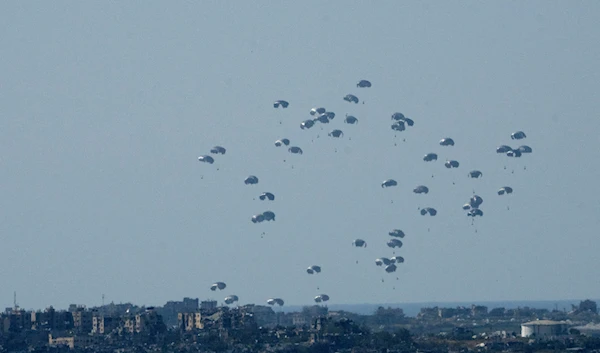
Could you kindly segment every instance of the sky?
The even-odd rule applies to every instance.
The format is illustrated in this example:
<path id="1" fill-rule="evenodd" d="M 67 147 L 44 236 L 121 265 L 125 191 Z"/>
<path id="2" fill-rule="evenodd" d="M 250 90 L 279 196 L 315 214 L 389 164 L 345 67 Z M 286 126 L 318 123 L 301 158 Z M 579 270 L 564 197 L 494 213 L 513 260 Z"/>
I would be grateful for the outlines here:
<path id="1" fill-rule="evenodd" d="M 22 308 L 66 307 L 71 303 L 99 306 L 104 301 L 157 305 L 186 297 L 221 300 L 227 295 L 238 294 L 241 303 L 261 303 L 278 296 L 291 305 L 311 304 L 315 294 L 328 293 L 331 304 L 506 300 L 550 300 L 597 297 L 600 287 L 597 277 L 600 156 L 599 2 L 587 1 L 476 2 L 472 1 L 204 1 L 199 2 L 133 1 L 124 2 L 16 1 L 0 3 L 0 250 L 0 306 L 11 307 L 15 290 Z M 386 245 L 390 229 L 404 230 L 403 247 L 394 253 L 406 258 L 395 273 L 388 274 L 373 260 L 394 254 Z M 329 125 L 318 124 L 310 130 L 299 129 L 312 107 L 323 106 L 337 115 Z M 494 152 L 499 144 L 532 146 L 533 153 L 516 160 Z M 461 208 L 475 192 L 483 198 L 483 216 L 472 221 Z M 412 118 L 416 125 L 397 135 L 390 128 L 394 111 Z M 228 149 L 212 166 L 196 159 L 218 144 Z M 284 136 L 303 149 L 303 155 L 293 155 L 273 143 Z M 276 221 L 253 224 L 250 216 L 268 210 L 276 212 Z M 436 207 L 437 217 L 420 216 L 418 207 Z M 266 190 L 276 194 L 275 202 L 260 201 L 257 196 Z M 422 183 L 431 189 L 428 195 L 415 195 L 411 190 Z M 313 264 L 321 265 L 324 271 L 311 277 L 304 269 Z M 222 293 L 208 290 L 215 280 L 229 285 Z M 518 129 L 526 132 L 527 139 L 515 142 L 509 136 Z M 439 153 L 438 162 L 426 163 L 421 159 L 428 152 Z M 514 187 L 513 195 L 498 196 L 495 192 L 502 186 Z M 381 189 L 382 180 L 396 178 L 398 187 Z M 459 169 L 444 169 L 446 158 L 460 161 Z M 346 113 L 359 118 L 357 126 L 342 123 Z M 273 109 L 277 98 L 291 102 L 287 109 Z M 350 93 L 359 96 L 360 104 L 345 102 L 342 97 Z M 451 136 L 457 145 L 443 148 L 438 141 Z M 343 139 L 326 136 L 331 129 L 343 129 Z M 466 177 L 473 168 L 484 172 L 480 180 Z M 249 174 L 259 177 L 259 185 L 243 184 Z M 352 247 L 355 238 L 367 240 L 367 248 Z M 356 88 L 360 79 L 371 80 L 372 88 Z"/>

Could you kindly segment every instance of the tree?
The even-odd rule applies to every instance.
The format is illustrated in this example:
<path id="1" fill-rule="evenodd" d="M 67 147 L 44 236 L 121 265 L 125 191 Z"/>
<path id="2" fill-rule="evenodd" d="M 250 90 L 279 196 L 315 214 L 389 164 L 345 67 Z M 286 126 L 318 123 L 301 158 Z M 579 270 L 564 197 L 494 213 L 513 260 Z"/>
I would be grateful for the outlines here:
<path id="1" fill-rule="evenodd" d="M 594 313 L 598 313 L 597 309 L 597 305 L 596 302 L 588 299 L 588 300 L 581 301 L 579 305 L 579 311 L 585 312 L 588 311 Z"/>

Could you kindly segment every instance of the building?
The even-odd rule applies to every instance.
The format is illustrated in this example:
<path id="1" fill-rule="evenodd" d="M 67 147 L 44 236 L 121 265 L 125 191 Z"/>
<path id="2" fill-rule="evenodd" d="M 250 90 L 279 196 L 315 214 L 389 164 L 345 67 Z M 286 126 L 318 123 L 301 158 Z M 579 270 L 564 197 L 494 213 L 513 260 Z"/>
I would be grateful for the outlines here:
<path id="1" fill-rule="evenodd" d="M 292 312 L 292 325 L 297 326 L 302 326 L 308 324 L 309 320 L 308 322 L 307 316 L 302 313 L 298 312 L 294 312 L 293 314 Z"/>
<path id="2" fill-rule="evenodd" d="M 277 319 L 276 314 L 272 308 L 267 306 L 250 304 L 245 306 L 244 305 L 244 310 L 252 314 L 256 323 L 260 326 L 264 326 L 275 325 L 277 324 Z"/>
<path id="3" fill-rule="evenodd" d="M 185 312 L 196 312 L 199 307 L 199 300 L 196 298 L 194 299 L 186 297 L 181 301 L 170 301 L 165 304 L 162 308 L 157 308 L 158 313 L 162 316 L 164 321 L 167 326 L 172 327 L 178 325 L 178 314 Z"/>
<path id="4" fill-rule="evenodd" d="M 217 311 L 217 301 L 215 300 L 205 300 L 200 303 L 200 310 L 203 311 L 209 312 L 213 312 L 213 313 Z"/>
<path id="5" fill-rule="evenodd" d="M 471 316 L 476 318 L 478 317 L 482 317 L 487 316 L 488 312 L 488 308 L 487 306 L 477 305 L 472 305 L 471 308 Z"/>
<path id="6" fill-rule="evenodd" d="M 582 334 L 586 336 L 593 337 L 600 337 L 600 324 L 589 323 L 583 326 L 579 326 L 572 328 L 578 331 Z"/>
<path id="7" fill-rule="evenodd" d="M 0 328 L 2 332 L 7 332 L 11 330 L 19 331 L 24 330 L 28 330 L 32 328 L 32 313 L 19 308 L 11 310 L 4 314 L 0 317 Z"/>
<path id="8" fill-rule="evenodd" d="M 521 324 L 521 337 L 548 338 L 568 333 L 568 325 L 564 322 L 555 321 L 547 320 L 538 320 L 534 321 L 528 322 Z"/>
<path id="9" fill-rule="evenodd" d="M 89 333 L 92 331 L 93 323 L 93 313 L 87 310 L 83 307 L 78 307 L 71 311 L 70 309 L 73 320 L 73 326 L 76 331 L 83 333 Z"/>
<path id="10" fill-rule="evenodd" d="M 204 325 L 202 321 L 202 317 L 200 311 L 194 312 L 184 312 L 178 314 L 178 326 L 181 330 L 186 331 L 200 330 L 204 328 Z"/>
<path id="11" fill-rule="evenodd" d="M 73 336 L 53 337 L 52 334 L 49 334 L 48 339 L 49 346 L 53 347 L 60 346 L 66 346 L 70 348 L 70 349 L 88 347 L 98 343 L 96 338 L 92 336 L 86 336 L 88 335 L 80 336 Z"/>
<path id="12" fill-rule="evenodd" d="M 92 320 L 92 331 L 91 329 L 92 334 L 103 335 L 110 332 L 118 327 L 119 322 L 119 318 L 110 317 L 106 317 L 102 314 L 94 313 Z"/>
<path id="13" fill-rule="evenodd" d="M 41 312 L 37 312 L 32 316 L 32 320 L 35 322 L 35 326 L 37 330 L 45 329 L 56 330 L 60 331 L 73 329 L 73 316 L 71 312 L 65 311 L 57 311 L 51 306 Z M 35 319 L 33 320 L 33 316 Z"/>
<path id="14" fill-rule="evenodd" d="M 156 312 L 153 307 L 149 307 L 143 312 L 138 314 L 132 315 L 126 315 L 123 319 L 123 326 L 125 331 L 132 334 L 134 333 L 151 332 L 162 324 L 163 324 L 163 320 L 161 315 Z"/>
<path id="15" fill-rule="evenodd" d="M 439 309 L 436 305 L 435 307 L 425 307 L 420 309 L 420 311 L 417 316 L 418 319 L 433 319 L 439 317 Z"/>

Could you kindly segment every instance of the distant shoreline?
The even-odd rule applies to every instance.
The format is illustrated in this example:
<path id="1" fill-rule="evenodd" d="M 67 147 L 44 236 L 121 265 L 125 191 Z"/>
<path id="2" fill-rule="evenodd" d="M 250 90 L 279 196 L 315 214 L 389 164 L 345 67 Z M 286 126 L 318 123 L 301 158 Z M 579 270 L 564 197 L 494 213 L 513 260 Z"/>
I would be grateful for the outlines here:
<path id="1" fill-rule="evenodd" d="M 487 306 L 490 310 L 494 308 L 501 307 L 508 309 L 512 309 L 522 307 L 528 307 L 538 309 L 558 310 L 561 311 L 566 310 L 567 312 L 571 311 L 571 305 L 577 305 L 585 299 L 571 299 L 567 300 L 524 300 L 488 301 L 456 302 L 427 302 L 405 303 L 391 303 L 371 304 L 367 303 L 361 304 L 333 304 L 327 305 L 330 311 L 346 311 L 358 314 L 368 315 L 372 314 L 379 307 L 402 308 L 406 316 L 415 317 L 419 312 L 421 308 L 430 307 L 439 307 L 452 308 L 460 306 L 470 307 L 472 305 L 480 305 Z M 291 305 L 289 306 L 284 306 L 281 310 L 285 312 L 289 312 L 300 311 L 305 305 Z M 598 299 L 593 299 L 589 298 L 590 300 L 599 301 Z"/>

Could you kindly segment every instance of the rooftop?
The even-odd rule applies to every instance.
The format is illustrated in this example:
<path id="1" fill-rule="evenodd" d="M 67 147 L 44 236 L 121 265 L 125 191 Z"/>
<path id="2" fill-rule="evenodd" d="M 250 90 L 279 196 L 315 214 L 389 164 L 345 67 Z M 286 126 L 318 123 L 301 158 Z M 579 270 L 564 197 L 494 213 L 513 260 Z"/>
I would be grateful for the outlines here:
<path id="1" fill-rule="evenodd" d="M 532 321 L 524 323 L 522 323 L 522 326 L 532 326 L 557 325 L 563 325 L 567 323 L 563 321 L 542 320 L 535 320 L 537 321 Z"/>

